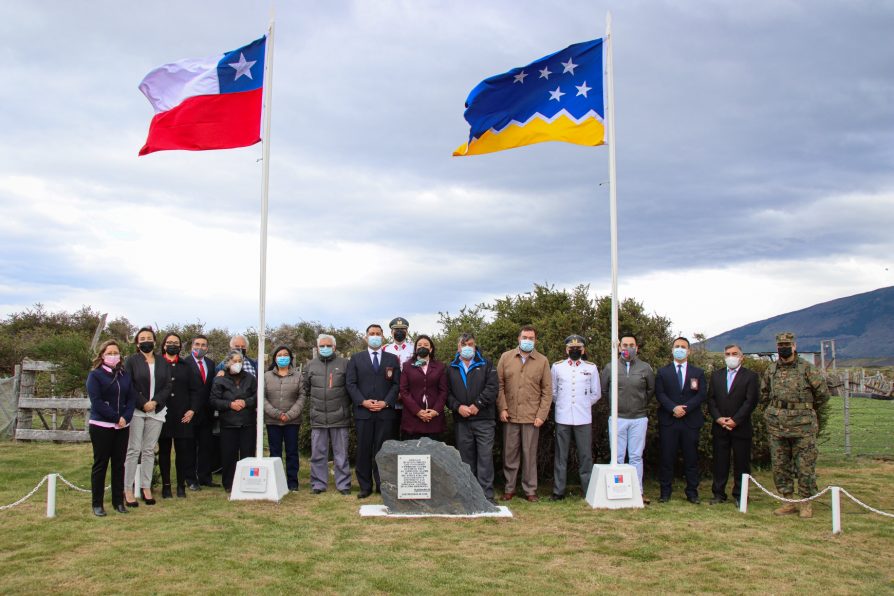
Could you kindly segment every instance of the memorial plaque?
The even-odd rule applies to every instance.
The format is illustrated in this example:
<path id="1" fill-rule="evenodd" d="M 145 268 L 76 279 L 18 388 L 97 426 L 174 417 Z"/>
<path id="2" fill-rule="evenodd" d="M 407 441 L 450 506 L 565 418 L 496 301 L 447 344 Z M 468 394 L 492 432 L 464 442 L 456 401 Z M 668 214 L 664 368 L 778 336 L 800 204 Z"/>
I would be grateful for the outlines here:
<path id="1" fill-rule="evenodd" d="M 397 470 L 397 499 L 431 499 L 431 489 L 432 485 L 431 474 L 431 456 L 427 454 L 421 455 L 398 455 Z"/>
<path id="2" fill-rule="evenodd" d="M 245 492 L 265 492 L 267 488 L 268 472 L 267 468 L 263 467 L 245 467 L 242 476 L 241 490 Z"/>
<path id="3" fill-rule="evenodd" d="M 613 473 L 608 475 L 606 485 L 607 499 L 629 499 L 633 497 L 632 476 L 628 473 Z"/>

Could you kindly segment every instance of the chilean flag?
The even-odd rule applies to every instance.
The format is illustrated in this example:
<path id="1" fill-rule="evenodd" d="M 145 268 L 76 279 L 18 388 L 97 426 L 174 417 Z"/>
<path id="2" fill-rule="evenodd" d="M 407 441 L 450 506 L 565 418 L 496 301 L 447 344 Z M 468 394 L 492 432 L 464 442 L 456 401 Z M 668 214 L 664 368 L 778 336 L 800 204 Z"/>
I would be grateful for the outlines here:
<path id="1" fill-rule="evenodd" d="M 151 121 L 147 141 L 138 154 L 143 155 L 162 150 L 210 150 L 250 146 L 260 141 L 263 83 L 266 36 L 233 51 L 205 58 L 185 59 L 158 67 L 147 74 L 138 87 L 153 106 L 155 114 Z"/>

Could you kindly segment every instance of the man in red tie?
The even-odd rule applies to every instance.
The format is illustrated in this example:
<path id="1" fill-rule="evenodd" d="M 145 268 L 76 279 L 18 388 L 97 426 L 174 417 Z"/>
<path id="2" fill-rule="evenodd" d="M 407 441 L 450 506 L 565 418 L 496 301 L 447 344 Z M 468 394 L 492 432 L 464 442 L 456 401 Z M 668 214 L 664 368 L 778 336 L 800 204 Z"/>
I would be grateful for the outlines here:
<path id="1" fill-rule="evenodd" d="M 184 361 L 191 374 L 199 377 L 193 385 L 198 388 L 199 394 L 195 399 L 203 405 L 196 410 L 193 422 L 196 445 L 196 482 L 188 481 L 187 486 L 192 490 L 199 490 L 199 485 L 208 486 L 221 486 L 213 482 L 212 473 L 218 459 L 217 452 L 217 447 L 213 433 L 213 427 L 217 413 L 210 406 L 209 397 L 215 374 L 215 362 L 207 356 L 208 350 L 208 338 L 203 335 L 197 335 L 192 341 L 191 353 Z"/>

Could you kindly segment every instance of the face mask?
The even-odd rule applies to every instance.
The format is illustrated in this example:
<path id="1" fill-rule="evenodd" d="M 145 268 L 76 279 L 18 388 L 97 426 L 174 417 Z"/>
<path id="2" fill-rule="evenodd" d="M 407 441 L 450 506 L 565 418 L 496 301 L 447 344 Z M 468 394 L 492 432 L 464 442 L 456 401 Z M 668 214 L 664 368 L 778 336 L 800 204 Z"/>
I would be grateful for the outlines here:
<path id="1" fill-rule="evenodd" d="M 153 351 L 154 347 L 154 341 L 146 341 L 138 343 L 139 350 L 144 353 L 149 353 Z"/>
<path id="2" fill-rule="evenodd" d="M 394 337 L 397 342 L 401 342 L 405 340 L 407 336 L 407 332 L 403 330 L 395 330 L 394 333 Z"/>
<path id="3" fill-rule="evenodd" d="M 674 359 L 681 361 L 686 359 L 688 353 L 688 349 L 680 347 L 675 347 L 672 351 Z"/>
<path id="4" fill-rule="evenodd" d="M 334 348 L 329 346 L 319 347 L 319 353 L 323 358 L 327 358 L 332 356 L 334 352 Z"/>
<path id="5" fill-rule="evenodd" d="M 287 367 L 291 363 L 291 358 L 288 356 L 277 356 L 276 359 L 276 363 L 278 367 L 283 368 Z"/>
<path id="6" fill-rule="evenodd" d="M 636 346 L 631 348 L 623 348 L 621 351 L 621 357 L 626 361 L 630 361 L 635 358 L 637 351 Z"/>
<path id="7" fill-rule="evenodd" d="M 230 372 L 235 375 L 235 374 L 239 374 L 242 370 L 242 363 L 234 363 L 229 366 L 229 368 Z"/>
<path id="8" fill-rule="evenodd" d="M 169 346 L 165 346 L 165 351 L 169 356 L 173 356 L 179 354 L 180 352 L 180 345 L 167 345 Z"/>
<path id="9" fill-rule="evenodd" d="M 475 353 L 475 348 L 468 346 L 463 346 L 460 350 L 460 354 L 461 358 L 466 360 L 470 360 L 474 357 Z"/>
<path id="10" fill-rule="evenodd" d="M 192 352 L 193 356 L 198 359 L 202 359 L 207 354 L 207 350 L 205 349 L 194 349 Z"/>
<path id="11" fill-rule="evenodd" d="M 416 350 L 416 356 L 423 359 L 426 358 L 430 355 L 430 349 L 425 347 L 421 347 Z"/>
<path id="12" fill-rule="evenodd" d="M 582 350 L 578 348 L 575 348 L 570 350 L 568 354 L 570 359 L 576 361 L 581 359 L 582 355 Z"/>
<path id="13" fill-rule="evenodd" d="M 120 355 L 105 355 L 102 359 L 104 365 L 108 366 L 110 368 L 114 368 L 119 364 L 121 359 Z"/>
<path id="14" fill-rule="evenodd" d="M 383 341 L 381 336 L 368 336 L 368 343 L 369 347 L 375 350 L 381 347 Z"/>
<path id="15" fill-rule="evenodd" d="M 524 339 L 519 342 L 519 348 L 524 352 L 528 353 L 534 350 L 534 340 Z"/>
<path id="16" fill-rule="evenodd" d="M 728 369 L 734 369 L 738 367 L 740 362 L 739 358 L 735 356 L 727 356 L 724 360 L 726 365 Z"/>
<path id="17" fill-rule="evenodd" d="M 778 354 L 781 359 L 787 359 L 791 357 L 793 353 L 793 348 L 789 346 L 787 347 L 778 347 L 777 350 Z"/>

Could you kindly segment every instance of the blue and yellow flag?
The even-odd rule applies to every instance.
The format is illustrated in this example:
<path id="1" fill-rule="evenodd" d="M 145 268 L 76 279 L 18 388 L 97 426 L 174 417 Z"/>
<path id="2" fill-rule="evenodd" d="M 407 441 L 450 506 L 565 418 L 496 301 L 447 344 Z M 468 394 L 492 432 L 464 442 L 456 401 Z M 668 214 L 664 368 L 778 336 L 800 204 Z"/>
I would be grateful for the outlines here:
<path id="1" fill-rule="evenodd" d="M 577 43 L 525 66 L 489 78 L 478 84 L 467 97 L 464 116 L 471 128 L 468 142 L 454 151 L 453 156 L 478 155 L 548 141 L 560 141 L 593 146 L 605 144 L 603 89 L 603 39 Z"/>

